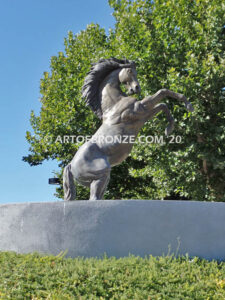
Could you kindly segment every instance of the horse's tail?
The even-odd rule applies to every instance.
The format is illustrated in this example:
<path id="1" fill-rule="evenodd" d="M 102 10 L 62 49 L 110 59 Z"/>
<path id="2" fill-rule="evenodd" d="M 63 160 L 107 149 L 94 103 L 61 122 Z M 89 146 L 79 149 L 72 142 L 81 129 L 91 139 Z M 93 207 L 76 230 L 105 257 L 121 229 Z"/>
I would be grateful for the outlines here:
<path id="1" fill-rule="evenodd" d="M 75 200 L 76 195 L 76 191 L 75 186 L 73 175 L 71 171 L 71 164 L 69 164 L 64 168 L 63 177 L 63 182 L 64 196 L 64 200 L 66 201 L 70 201 Z"/>

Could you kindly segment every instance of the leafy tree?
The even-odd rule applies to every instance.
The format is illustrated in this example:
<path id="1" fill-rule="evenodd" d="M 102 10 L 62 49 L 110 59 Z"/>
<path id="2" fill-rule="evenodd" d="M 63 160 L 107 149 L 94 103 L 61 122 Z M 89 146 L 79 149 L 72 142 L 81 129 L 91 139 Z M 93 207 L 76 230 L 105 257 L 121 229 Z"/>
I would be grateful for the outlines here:
<path id="1" fill-rule="evenodd" d="M 92 24 L 79 34 L 73 35 L 71 31 L 65 41 L 65 52 L 51 58 L 51 73 L 45 72 L 40 86 L 42 107 L 39 116 L 31 115 L 31 124 L 35 134 L 27 133 L 27 139 L 30 144 L 30 154 L 22 159 L 32 165 L 36 165 L 47 159 L 57 159 L 62 169 L 71 159 L 80 145 L 61 143 L 55 138 L 65 135 L 92 135 L 100 125 L 100 122 L 84 104 L 80 93 L 84 78 L 92 62 L 102 58 L 113 57 L 126 57 L 136 61 L 139 79 L 142 90 L 141 98 L 151 94 L 162 88 L 166 88 L 185 94 L 196 110 L 190 115 L 181 104 L 169 99 L 165 100 L 175 117 L 176 124 L 174 135 L 182 138 L 181 143 L 170 143 L 171 138 L 167 139 L 165 144 L 136 144 L 127 160 L 119 166 L 113 168 L 111 179 L 106 198 L 117 199 L 121 198 L 164 199 L 185 197 L 189 199 L 225 201 L 225 93 L 224 89 L 225 75 L 225 26 L 224 22 L 225 6 L 221 0 L 195 0 L 191 1 L 181 0 L 135 0 L 110 0 L 109 3 L 114 10 L 115 27 L 107 36 L 104 30 L 97 25 Z M 167 123 L 164 114 L 159 114 L 156 118 L 148 122 L 143 128 L 140 135 L 163 135 Z M 88 198 L 88 191 L 78 186 L 78 199 Z M 57 190 L 57 196 L 62 197 L 62 187 Z"/>

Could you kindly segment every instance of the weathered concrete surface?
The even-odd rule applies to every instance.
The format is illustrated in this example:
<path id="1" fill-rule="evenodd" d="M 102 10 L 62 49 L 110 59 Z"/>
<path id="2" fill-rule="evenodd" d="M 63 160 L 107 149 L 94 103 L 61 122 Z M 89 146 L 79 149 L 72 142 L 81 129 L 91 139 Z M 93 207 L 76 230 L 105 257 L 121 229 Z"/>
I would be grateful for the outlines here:
<path id="1" fill-rule="evenodd" d="M 101 257 L 105 253 L 109 256 L 123 257 L 130 254 L 142 256 L 151 254 L 156 255 L 168 254 L 169 247 L 170 253 L 187 254 L 191 256 L 197 256 L 208 259 L 225 259 L 225 203 L 219 203 L 179 201 L 119 200 L 102 200 L 100 201 L 79 201 L 69 202 L 35 203 L 0 205 L 0 251 L 10 250 L 22 253 L 27 253 L 36 251 L 56 255 L 63 251 L 68 250 L 67 256 Z"/>

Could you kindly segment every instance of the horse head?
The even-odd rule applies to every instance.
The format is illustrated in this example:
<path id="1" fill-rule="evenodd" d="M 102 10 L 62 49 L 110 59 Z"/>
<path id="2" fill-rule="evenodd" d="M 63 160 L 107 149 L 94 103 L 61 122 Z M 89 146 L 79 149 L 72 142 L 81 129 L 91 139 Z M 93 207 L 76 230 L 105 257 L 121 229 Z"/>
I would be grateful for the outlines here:
<path id="1" fill-rule="evenodd" d="M 140 86 L 137 79 L 137 74 L 135 64 L 136 62 L 125 59 L 110 58 L 108 59 L 100 59 L 97 63 L 93 63 L 91 69 L 85 78 L 83 87 L 82 88 L 82 96 L 85 102 L 101 120 L 102 118 L 104 107 L 108 107 L 110 105 L 110 101 L 113 99 L 113 103 L 114 101 L 113 96 L 117 95 L 117 99 L 119 99 L 117 93 L 113 92 L 113 89 L 117 89 L 119 93 L 122 92 L 120 88 L 120 84 L 124 84 L 129 94 L 134 94 L 140 92 Z M 109 82 L 114 84 L 111 85 L 112 89 L 107 89 L 107 91 L 110 95 L 107 100 L 103 100 L 102 93 L 103 89 Z"/>
<path id="2" fill-rule="evenodd" d="M 119 82 L 125 86 L 127 90 L 129 95 L 140 93 L 141 90 L 140 87 L 139 83 L 137 79 L 137 74 L 136 69 L 134 64 L 127 68 L 122 68 L 119 74 Z"/>

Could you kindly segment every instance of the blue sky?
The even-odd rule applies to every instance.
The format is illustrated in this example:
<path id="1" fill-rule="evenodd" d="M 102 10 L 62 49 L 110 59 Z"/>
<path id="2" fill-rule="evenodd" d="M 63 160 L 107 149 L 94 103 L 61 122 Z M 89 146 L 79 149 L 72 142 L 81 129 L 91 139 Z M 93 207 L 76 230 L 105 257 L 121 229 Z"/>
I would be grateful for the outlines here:
<path id="1" fill-rule="evenodd" d="M 52 171 L 57 169 L 57 163 L 53 161 L 44 162 L 42 165 L 31 167 L 26 163 L 22 161 L 22 157 L 28 154 L 29 145 L 25 138 L 26 131 L 31 129 L 29 121 L 30 113 L 32 109 L 38 114 L 40 107 L 39 83 L 44 71 L 49 71 L 50 57 L 64 50 L 63 42 L 69 30 L 76 34 L 92 22 L 99 24 L 107 30 L 114 25 L 114 19 L 112 15 L 112 10 L 109 6 L 107 0 L 8 0 L 0 2 L 0 34 L 1 40 L 0 55 L 1 59 L 0 80 L 1 92 L 0 96 L 1 106 L 0 129 L 0 185 L 1 189 L 0 198 L 0 203 L 31 202 L 53 201 L 58 200 L 54 197 L 55 187 L 48 185 L 48 178 L 53 176 Z"/>

